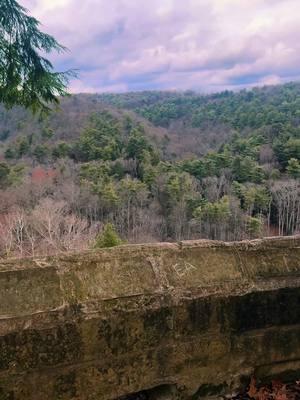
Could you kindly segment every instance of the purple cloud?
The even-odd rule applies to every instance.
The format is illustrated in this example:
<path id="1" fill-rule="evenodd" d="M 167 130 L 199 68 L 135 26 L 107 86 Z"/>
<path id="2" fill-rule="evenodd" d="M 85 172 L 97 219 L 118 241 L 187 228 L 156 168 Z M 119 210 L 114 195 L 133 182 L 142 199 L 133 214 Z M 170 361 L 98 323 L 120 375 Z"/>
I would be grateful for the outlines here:
<path id="1" fill-rule="evenodd" d="M 72 81 L 71 90 L 75 92 L 119 91 L 149 89 L 192 89 L 206 91 L 212 91 L 283 82 L 299 78 L 300 60 L 300 27 L 298 21 L 300 6 L 299 0 L 253 0 L 249 1 L 233 0 L 155 0 L 149 2 L 137 0 L 86 0 L 82 2 L 75 0 L 21 0 L 21 4 L 28 8 L 42 23 L 43 29 L 52 34 L 71 51 L 65 54 L 52 56 L 57 69 L 76 68 L 80 70 L 80 79 Z"/>

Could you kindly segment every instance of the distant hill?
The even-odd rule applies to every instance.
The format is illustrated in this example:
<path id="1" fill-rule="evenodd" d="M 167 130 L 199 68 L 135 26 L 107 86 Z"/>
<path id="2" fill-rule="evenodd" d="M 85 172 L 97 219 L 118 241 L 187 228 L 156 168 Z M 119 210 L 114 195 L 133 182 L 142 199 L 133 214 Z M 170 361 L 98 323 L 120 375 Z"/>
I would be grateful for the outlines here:
<path id="1" fill-rule="evenodd" d="M 283 85 L 261 87 L 250 90 L 245 89 L 238 92 L 226 91 L 209 95 L 200 95 L 192 91 L 182 92 L 137 92 L 121 94 L 104 94 L 97 96 L 101 101 L 121 109 L 128 109 L 133 110 L 158 126 L 171 127 L 174 121 L 183 120 L 188 127 L 204 128 L 208 125 L 224 124 L 232 128 L 242 130 L 246 128 L 257 128 L 276 123 L 299 123 L 300 89 L 300 83 L 290 83 Z"/>
<path id="2" fill-rule="evenodd" d="M 133 112 L 129 110 L 121 110 L 117 108 L 98 100 L 98 95 L 90 95 L 80 94 L 70 96 L 62 99 L 59 107 L 45 119 L 41 120 L 37 116 L 33 116 L 30 112 L 18 107 L 8 110 L 4 109 L 4 107 L 0 107 L 0 141 L 4 144 L 9 143 L 20 136 L 25 136 L 34 135 L 36 142 L 40 142 L 40 137 L 45 129 L 53 132 L 52 142 L 64 140 L 70 142 L 78 139 L 82 130 L 86 127 L 92 114 L 107 111 L 120 120 L 128 115 L 137 122 L 140 122 L 145 128 L 146 134 L 158 140 L 168 132 L 163 128 L 156 127 L 146 120 Z"/>
<path id="3" fill-rule="evenodd" d="M 61 109 L 53 113 L 47 121 L 41 124 L 27 112 L 19 108 L 7 111 L 0 107 L 0 138 L 2 142 L 13 139 L 19 135 L 29 135 L 37 133 L 47 125 L 54 131 L 56 140 L 72 140 L 77 137 L 86 124 L 90 113 L 108 110 L 116 116 L 120 118 L 127 114 L 145 126 L 146 134 L 159 142 L 168 143 L 168 157 L 177 157 L 194 154 L 200 156 L 210 150 L 214 150 L 229 139 L 236 130 L 246 135 L 248 131 L 263 130 L 266 134 L 276 125 L 298 127 L 300 122 L 300 83 L 291 83 L 290 84 L 245 90 L 237 93 L 226 91 L 221 93 L 203 96 L 190 91 L 186 92 L 153 92 L 149 91 L 118 94 L 85 95 L 85 94 L 73 95 L 62 100 Z"/>

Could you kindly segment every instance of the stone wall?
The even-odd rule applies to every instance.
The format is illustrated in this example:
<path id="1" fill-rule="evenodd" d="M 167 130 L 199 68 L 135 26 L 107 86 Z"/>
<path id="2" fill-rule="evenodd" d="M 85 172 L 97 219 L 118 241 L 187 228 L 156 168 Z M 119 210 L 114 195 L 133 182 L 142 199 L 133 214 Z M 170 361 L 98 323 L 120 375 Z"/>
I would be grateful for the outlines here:
<path id="1" fill-rule="evenodd" d="M 204 241 L 166 244 L 122 246 L 114 249 L 39 259 L 12 260 L 0 262 L 0 400 L 110 400 L 141 391 L 149 399 L 196 399 L 217 393 L 230 393 L 244 383 L 252 373 L 262 379 L 269 379 L 273 376 L 294 377 L 300 372 L 300 237 L 257 240 L 249 242 L 231 243 Z"/>

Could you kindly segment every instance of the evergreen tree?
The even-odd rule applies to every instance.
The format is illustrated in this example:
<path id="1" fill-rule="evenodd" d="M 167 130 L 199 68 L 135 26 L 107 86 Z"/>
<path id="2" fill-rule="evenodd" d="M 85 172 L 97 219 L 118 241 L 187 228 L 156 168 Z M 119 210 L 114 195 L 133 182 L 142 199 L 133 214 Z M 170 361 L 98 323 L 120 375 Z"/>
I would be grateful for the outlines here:
<path id="1" fill-rule="evenodd" d="M 41 163 L 45 160 L 49 153 L 49 150 L 47 146 L 41 144 L 36 146 L 35 147 L 33 150 L 33 155 L 36 159 L 37 161 Z"/>
<path id="2" fill-rule="evenodd" d="M 94 247 L 97 248 L 107 248 L 117 246 L 123 243 L 121 239 L 117 233 L 113 224 L 109 223 L 107 223 L 104 227 L 103 232 L 97 236 Z"/>
<path id="3" fill-rule="evenodd" d="M 246 221 L 246 225 L 247 231 L 250 236 L 250 238 L 254 238 L 260 236 L 261 237 L 263 224 L 261 218 L 257 217 L 248 217 Z"/>
<path id="4" fill-rule="evenodd" d="M 0 164 L 0 188 L 2 189 L 7 186 L 9 178 L 10 170 L 9 166 L 6 163 L 2 162 Z"/>
<path id="5" fill-rule="evenodd" d="M 294 178 L 300 178 L 300 161 L 294 158 L 291 158 L 288 162 L 288 164 L 287 171 L 290 176 Z"/>
<path id="6" fill-rule="evenodd" d="M 41 55 L 43 53 L 49 53 L 53 51 L 64 51 L 65 49 L 51 36 L 40 31 L 39 28 L 39 21 L 27 14 L 27 10 L 23 7 L 15 0 L 0 0 L 0 101 L 9 107 L 16 105 L 21 105 L 36 111 L 40 110 L 45 112 L 49 110 L 49 103 L 57 103 L 59 95 L 65 95 L 68 82 L 68 78 L 72 75 L 72 71 L 64 72 L 54 72 L 53 67 L 50 61 Z"/>
<path id="7" fill-rule="evenodd" d="M 76 158 L 81 161 L 104 160 L 116 160 L 120 154 L 121 150 L 120 131 L 120 127 L 118 122 L 111 114 L 103 112 L 105 113 L 94 114 L 91 118 L 90 124 L 80 137 L 75 147 Z"/>

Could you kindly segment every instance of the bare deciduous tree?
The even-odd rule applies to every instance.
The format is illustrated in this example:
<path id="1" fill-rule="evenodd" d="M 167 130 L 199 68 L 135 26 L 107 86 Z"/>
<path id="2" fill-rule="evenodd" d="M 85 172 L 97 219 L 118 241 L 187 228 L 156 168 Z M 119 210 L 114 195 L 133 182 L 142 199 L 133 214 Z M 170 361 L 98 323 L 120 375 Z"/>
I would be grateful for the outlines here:
<path id="1" fill-rule="evenodd" d="M 278 181 L 274 183 L 271 189 L 275 204 L 277 208 L 277 213 L 279 232 L 280 235 L 287 234 L 293 234 L 300 231 L 300 184 L 299 180 L 291 180 L 287 181 Z"/>

